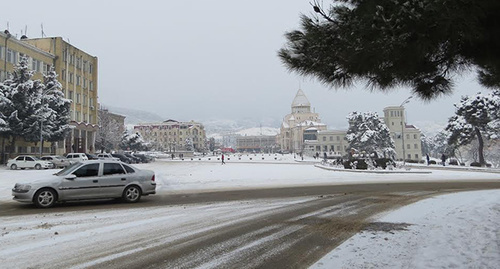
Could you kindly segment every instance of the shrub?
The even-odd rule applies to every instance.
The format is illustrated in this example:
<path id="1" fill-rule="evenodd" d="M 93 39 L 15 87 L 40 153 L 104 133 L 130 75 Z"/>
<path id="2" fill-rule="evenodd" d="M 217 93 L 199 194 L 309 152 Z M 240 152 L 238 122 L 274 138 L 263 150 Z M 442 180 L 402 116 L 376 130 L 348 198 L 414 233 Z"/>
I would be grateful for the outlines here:
<path id="1" fill-rule="evenodd" d="M 430 160 L 430 162 L 428 163 L 433 164 L 437 164 L 435 160 Z"/>
<path id="2" fill-rule="evenodd" d="M 469 165 L 472 167 L 481 167 L 481 164 L 478 162 L 473 162 Z"/>
<path id="3" fill-rule="evenodd" d="M 406 163 L 418 163 L 418 160 L 406 159 L 408 160 L 405 160 Z"/>
<path id="4" fill-rule="evenodd" d="M 450 165 L 458 165 L 458 161 L 455 159 L 450 159 L 449 164 Z"/>
<path id="5" fill-rule="evenodd" d="M 343 163 L 345 169 L 352 169 L 351 164 L 352 163 L 357 162 L 356 167 L 356 169 L 365 170 L 367 170 L 368 166 L 365 160 L 363 159 L 350 159 L 352 160 L 348 160 Z"/>

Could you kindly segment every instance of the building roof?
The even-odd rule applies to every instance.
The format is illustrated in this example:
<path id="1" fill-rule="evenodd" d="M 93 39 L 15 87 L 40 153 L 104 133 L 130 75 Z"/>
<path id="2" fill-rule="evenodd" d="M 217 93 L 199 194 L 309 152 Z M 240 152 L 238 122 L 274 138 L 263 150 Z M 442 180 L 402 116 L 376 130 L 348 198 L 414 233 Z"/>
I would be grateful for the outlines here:
<path id="1" fill-rule="evenodd" d="M 301 89 L 299 89 L 292 103 L 292 107 L 299 107 L 308 106 L 310 107 L 311 105 L 307 98 Z"/>

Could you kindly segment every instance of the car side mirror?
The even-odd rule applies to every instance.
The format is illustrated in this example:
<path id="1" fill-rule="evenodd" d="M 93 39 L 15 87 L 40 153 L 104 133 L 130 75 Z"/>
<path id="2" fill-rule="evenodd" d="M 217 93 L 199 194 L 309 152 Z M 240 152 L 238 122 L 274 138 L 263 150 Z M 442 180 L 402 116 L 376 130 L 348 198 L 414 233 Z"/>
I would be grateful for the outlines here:
<path id="1" fill-rule="evenodd" d="M 76 177 L 76 175 L 72 174 L 68 175 L 65 177 L 65 179 L 70 180 L 74 180 Z"/>

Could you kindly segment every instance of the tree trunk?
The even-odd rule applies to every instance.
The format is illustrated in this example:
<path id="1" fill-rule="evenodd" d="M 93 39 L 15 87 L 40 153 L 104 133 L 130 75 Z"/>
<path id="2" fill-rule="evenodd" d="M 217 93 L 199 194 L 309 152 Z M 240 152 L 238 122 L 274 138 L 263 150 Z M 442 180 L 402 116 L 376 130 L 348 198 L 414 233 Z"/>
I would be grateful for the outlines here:
<path id="1" fill-rule="evenodd" d="M 484 148 L 484 144 L 482 136 L 480 131 L 476 126 L 475 130 L 478 141 L 478 148 L 479 162 L 481 166 L 485 166 L 486 164 L 485 160 L 484 159 L 484 154 L 483 152 Z"/>

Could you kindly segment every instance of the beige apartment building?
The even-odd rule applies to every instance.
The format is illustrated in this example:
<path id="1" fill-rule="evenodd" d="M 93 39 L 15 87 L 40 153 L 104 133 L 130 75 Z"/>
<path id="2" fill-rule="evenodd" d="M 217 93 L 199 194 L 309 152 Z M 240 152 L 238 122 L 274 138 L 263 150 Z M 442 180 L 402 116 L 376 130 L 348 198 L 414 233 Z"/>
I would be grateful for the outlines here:
<path id="1" fill-rule="evenodd" d="M 281 149 L 297 153 L 302 153 L 306 155 L 312 156 L 318 153 L 322 158 L 326 152 L 328 156 L 344 156 L 349 145 L 346 139 L 347 130 L 327 130 L 327 126 L 320 122 L 318 113 L 310 113 L 310 103 L 302 90 L 298 90 L 295 98 L 292 103 L 292 113 L 285 116 L 278 138 Z M 404 155 L 406 160 L 421 160 L 422 156 L 421 139 L 421 131 L 413 125 L 406 124 L 403 106 L 391 106 L 384 108 L 383 120 L 388 127 L 395 144 L 396 158 L 402 161 Z"/>
<path id="2" fill-rule="evenodd" d="M 203 124 L 192 121 L 188 122 L 180 122 L 172 119 L 159 123 L 144 123 L 134 126 L 134 132 L 138 132 L 146 142 L 151 144 L 153 148 L 159 151 L 166 151 L 171 152 L 182 151 L 186 151 L 186 144 L 188 139 L 192 142 L 193 150 L 199 152 L 205 150 L 206 133 Z"/>
<path id="3" fill-rule="evenodd" d="M 72 100 L 71 109 L 71 132 L 64 140 L 54 143 L 43 143 L 43 153 L 62 154 L 70 152 L 95 152 L 95 135 L 98 127 L 97 123 L 98 75 L 97 70 L 98 62 L 97 57 L 91 55 L 66 42 L 60 37 L 37 38 L 31 39 L 23 36 L 19 39 L 7 32 L 0 32 L 0 57 L 1 61 L 0 70 L 0 81 L 4 81 L 13 71 L 21 56 L 27 56 L 30 65 L 34 73 L 33 79 L 43 80 L 43 74 L 53 66 L 63 87 L 65 97 Z M 38 153 L 40 148 L 31 143 L 27 143 L 20 141 L 14 151 L 16 155 L 22 153 Z"/>

